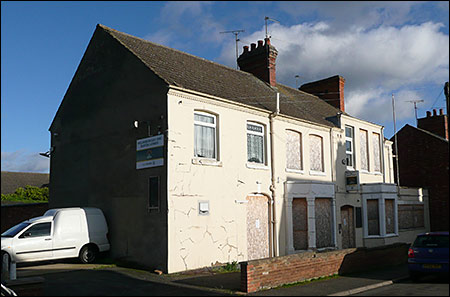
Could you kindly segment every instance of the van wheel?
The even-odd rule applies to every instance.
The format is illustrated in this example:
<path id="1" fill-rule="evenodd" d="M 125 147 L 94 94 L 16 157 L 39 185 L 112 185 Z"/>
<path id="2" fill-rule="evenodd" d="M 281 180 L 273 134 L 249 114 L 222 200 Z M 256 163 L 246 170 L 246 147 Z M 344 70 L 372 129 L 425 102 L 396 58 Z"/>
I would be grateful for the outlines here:
<path id="1" fill-rule="evenodd" d="M 85 246 L 81 249 L 79 257 L 80 261 L 85 264 L 93 263 L 95 260 L 97 256 L 97 250 L 94 246 L 88 245 L 86 246 Z"/>

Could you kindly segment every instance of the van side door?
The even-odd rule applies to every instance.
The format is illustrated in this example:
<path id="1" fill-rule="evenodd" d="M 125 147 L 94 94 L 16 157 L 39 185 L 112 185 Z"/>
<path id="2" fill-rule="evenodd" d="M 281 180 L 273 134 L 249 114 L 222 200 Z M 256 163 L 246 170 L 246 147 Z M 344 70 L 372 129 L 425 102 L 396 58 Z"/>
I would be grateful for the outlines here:
<path id="1" fill-rule="evenodd" d="M 25 230 L 17 237 L 15 237 L 13 244 L 17 260 L 17 262 L 36 261 L 42 260 L 51 259 L 53 254 L 52 249 L 52 239 L 51 235 L 52 227 L 52 222 L 45 222 L 43 223 L 37 223 L 32 225 Z"/>

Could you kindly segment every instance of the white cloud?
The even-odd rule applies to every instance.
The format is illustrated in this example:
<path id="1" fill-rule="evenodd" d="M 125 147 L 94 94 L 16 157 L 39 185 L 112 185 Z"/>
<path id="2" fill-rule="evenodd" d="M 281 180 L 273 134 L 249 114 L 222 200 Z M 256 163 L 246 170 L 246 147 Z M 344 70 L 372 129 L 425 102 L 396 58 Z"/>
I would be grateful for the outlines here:
<path id="1" fill-rule="evenodd" d="M 428 83 L 441 84 L 449 79 L 449 36 L 439 31 L 443 24 L 428 22 L 416 25 L 392 26 L 381 26 L 364 31 L 349 30 L 335 34 L 330 34 L 332 26 L 326 22 L 306 23 L 290 26 L 274 24 L 269 27 L 271 42 L 278 50 L 277 69 L 277 81 L 291 86 L 295 86 L 295 75 L 300 75 L 300 84 L 339 74 L 345 78 L 346 111 L 354 116 L 378 123 L 387 117 L 383 110 L 391 106 L 391 94 L 395 91 L 398 96 L 410 100 L 421 98 L 421 94 L 413 91 Z M 233 65 L 235 58 L 230 45 L 223 49 L 221 59 L 226 65 Z M 264 36 L 263 29 L 242 39 L 246 42 L 255 42 Z M 407 108 L 399 108 L 399 118 L 414 116 L 412 105 Z"/>
<path id="2" fill-rule="evenodd" d="M 31 153 L 24 150 L 20 150 L 13 152 L 1 152 L 1 170 L 4 171 L 29 172 L 45 173 L 49 173 L 49 167 L 50 163 L 48 158 L 42 156 L 37 152 Z"/>

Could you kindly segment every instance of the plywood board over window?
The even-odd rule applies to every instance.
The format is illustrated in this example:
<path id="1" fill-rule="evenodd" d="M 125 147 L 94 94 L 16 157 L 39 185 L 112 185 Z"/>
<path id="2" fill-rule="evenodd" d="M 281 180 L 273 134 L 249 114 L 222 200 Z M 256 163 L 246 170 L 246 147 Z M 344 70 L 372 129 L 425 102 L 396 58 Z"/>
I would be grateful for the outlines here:
<path id="1" fill-rule="evenodd" d="M 310 151 L 310 169 L 313 171 L 324 172 L 323 159 L 323 141 L 322 137 L 315 135 L 310 135 L 309 139 Z"/>
<path id="2" fill-rule="evenodd" d="M 395 200 L 391 199 L 386 199 L 385 202 L 385 215 L 386 223 L 385 221 L 386 228 L 386 232 L 387 234 L 391 234 L 395 233 L 395 210 L 394 206 Z"/>
<path id="3" fill-rule="evenodd" d="M 367 208 L 368 228 L 368 235 L 380 235 L 379 218 L 379 212 L 378 199 L 368 199 L 367 202 Z"/>
<path id="4" fill-rule="evenodd" d="M 301 145 L 301 134 L 297 132 L 289 130 L 286 130 L 286 137 L 287 135 L 286 144 L 286 157 L 287 167 L 288 169 L 299 170 L 303 170 L 302 166 Z"/>
<path id="5" fill-rule="evenodd" d="M 332 206 L 331 199 L 327 198 L 315 198 L 315 217 L 316 239 L 316 247 L 319 248 L 329 247 L 333 246 L 333 229 Z"/>
<path id="6" fill-rule="evenodd" d="M 369 163 L 368 144 L 368 131 L 361 129 L 360 130 L 360 154 L 361 166 L 361 170 L 369 171 Z"/>
<path id="7" fill-rule="evenodd" d="M 374 159 L 374 168 L 375 172 L 381 172 L 381 153 L 380 138 L 380 134 L 376 133 L 373 133 L 372 136 L 373 149 Z"/>
<path id="8" fill-rule="evenodd" d="M 405 229 L 424 228 L 424 204 L 399 204 L 398 207 L 398 221 L 399 229 Z"/>
<path id="9" fill-rule="evenodd" d="M 293 230 L 294 250 L 304 250 L 308 249 L 308 227 L 307 200 L 304 198 L 295 198 L 292 202 L 292 212 Z"/>

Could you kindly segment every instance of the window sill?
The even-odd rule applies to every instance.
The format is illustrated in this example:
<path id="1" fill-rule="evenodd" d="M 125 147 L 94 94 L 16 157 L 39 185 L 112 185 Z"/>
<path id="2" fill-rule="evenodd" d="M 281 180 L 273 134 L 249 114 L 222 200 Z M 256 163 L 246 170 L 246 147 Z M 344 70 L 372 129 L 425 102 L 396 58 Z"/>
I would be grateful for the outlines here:
<path id="1" fill-rule="evenodd" d="M 219 161 L 214 159 L 202 158 L 194 157 L 192 160 L 192 164 L 196 165 L 213 166 L 218 167 L 222 167 L 223 165 L 222 161 Z"/>
<path id="2" fill-rule="evenodd" d="M 246 167 L 252 169 L 269 170 L 269 167 L 264 164 L 256 163 L 247 162 L 246 165 Z"/>
<path id="3" fill-rule="evenodd" d="M 310 170 L 309 173 L 310 175 L 315 176 L 326 176 L 326 173 L 325 172 L 315 171 Z"/>
<path id="4" fill-rule="evenodd" d="M 302 170 L 292 169 L 286 168 L 285 171 L 289 173 L 291 173 L 304 174 L 304 171 Z"/>

